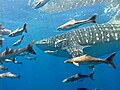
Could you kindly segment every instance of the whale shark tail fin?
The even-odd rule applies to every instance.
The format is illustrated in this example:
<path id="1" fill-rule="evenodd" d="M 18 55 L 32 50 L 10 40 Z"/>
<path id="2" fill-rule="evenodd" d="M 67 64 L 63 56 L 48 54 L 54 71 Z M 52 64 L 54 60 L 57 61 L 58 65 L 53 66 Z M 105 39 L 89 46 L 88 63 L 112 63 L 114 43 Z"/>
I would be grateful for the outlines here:
<path id="1" fill-rule="evenodd" d="M 27 26 L 26 22 L 23 27 L 23 28 L 26 34 L 28 32 L 26 26 Z"/>
<path id="2" fill-rule="evenodd" d="M 33 47 L 33 46 L 35 42 L 35 40 L 33 40 L 27 47 L 27 51 L 32 54 L 36 54 L 32 47 Z"/>
<path id="3" fill-rule="evenodd" d="M 89 75 L 90 79 L 94 81 L 93 75 L 94 77 L 94 71 L 91 71 L 93 72 Z"/>
<path id="4" fill-rule="evenodd" d="M 115 70 L 116 68 L 116 67 L 113 61 L 116 54 L 116 52 L 113 53 L 113 54 L 109 56 L 106 60 L 106 63 L 113 67 Z"/>
<path id="5" fill-rule="evenodd" d="M 97 14 L 95 14 L 87 20 L 91 21 L 92 23 L 96 23 L 96 18 Z"/>

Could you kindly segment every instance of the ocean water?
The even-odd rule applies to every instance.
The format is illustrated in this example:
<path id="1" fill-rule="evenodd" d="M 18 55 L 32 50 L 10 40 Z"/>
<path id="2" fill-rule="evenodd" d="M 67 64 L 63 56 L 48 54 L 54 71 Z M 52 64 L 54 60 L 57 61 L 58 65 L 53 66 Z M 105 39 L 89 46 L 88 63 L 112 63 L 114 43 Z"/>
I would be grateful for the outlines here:
<path id="1" fill-rule="evenodd" d="M 95 81 L 93 81 L 88 78 L 81 82 L 81 81 L 66 83 L 62 83 L 63 79 L 78 73 L 89 74 L 91 73 L 91 70 L 87 67 L 84 66 L 78 67 L 68 64 L 64 64 L 64 60 L 67 58 L 63 58 L 50 55 L 45 53 L 40 50 L 34 45 L 33 49 L 34 49 L 37 54 L 37 60 L 28 60 L 23 57 L 17 57 L 17 61 L 22 61 L 23 63 L 22 65 L 18 65 L 11 63 L 4 63 L 4 66 L 8 67 L 10 72 L 20 75 L 20 79 L 8 78 L 0 78 L 0 90 L 53 90 L 77 90 L 77 88 L 88 88 L 89 90 L 93 90 L 98 87 L 98 90 L 119 90 L 120 76 L 119 78 L 120 72 L 120 56 L 119 58 L 120 52 L 118 52 L 114 60 L 114 61 L 117 68 L 115 70 L 110 67 L 107 65 L 100 65 L 96 66 L 95 71 L 94 77 Z M 86 6 L 75 9 L 68 10 L 58 13 L 49 14 L 39 10 L 34 10 L 31 5 L 27 5 L 29 0 L 0 0 L 0 21 L 4 26 L 4 27 L 9 29 L 13 31 L 18 27 L 22 27 L 24 23 L 27 23 L 28 33 L 23 33 L 25 36 L 24 41 L 21 45 L 16 47 L 12 47 L 12 44 L 22 36 L 13 37 L 3 36 L 4 38 L 3 46 L 0 50 L 2 52 L 7 47 L 13 48 L 14 49 L 21 48 L 26 46 L 33 40 L 38 40 L 63 33 L 67 32 L 58 32 L 56 29 L 58 26 L 72 19 L 85 19 L 96 13 L 98 14 L 97 18 L 97 22 L 100 23 L 105 23 L 111 19 L 113 18 L 116 13 L 114 9 L 112 10 L 108 10 L 109 9 L 106 3 L 99 3 L 95 5 L 90 6 Z M 109 55 L 104 55 L 106 56 L 100 56 L 101 58 L 105 58 Z M 88 24 L 86 25 L 80 27 L 83 27 L 88 26 L 93 24 Z M 105 12 L 107 10 L 109 11 Z"/>

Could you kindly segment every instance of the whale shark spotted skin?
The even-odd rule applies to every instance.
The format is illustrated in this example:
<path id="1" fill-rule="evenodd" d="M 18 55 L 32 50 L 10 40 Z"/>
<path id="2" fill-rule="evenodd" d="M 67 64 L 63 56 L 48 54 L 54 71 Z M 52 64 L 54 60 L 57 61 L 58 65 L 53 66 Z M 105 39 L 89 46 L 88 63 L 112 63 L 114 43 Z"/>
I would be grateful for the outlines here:
<path id="1" fill-rule="evenodd" d="M 40 49 L 44 51 L 50 50 L 53 51 L 57 51 L 53 53 L 48 53 L 54 55 L 61 57 L 68 58 L 74 57 L 81 56 L 85 54 L 87 54 L 96 57 L 101 56 L 107 54 L 114 53 L 112 52 L 119 51 L 120 49 L 120 23 L 107 23 L 103 24 L 95 24 L 95 25 L 83 28 L 72 31 L 59 35 L 47 38 L 36 42 L 36 46 Z M 57 40 L 62 40 L 65 39 L 64 41 L 57 43 L 57 45 L 55 45 Z"/>

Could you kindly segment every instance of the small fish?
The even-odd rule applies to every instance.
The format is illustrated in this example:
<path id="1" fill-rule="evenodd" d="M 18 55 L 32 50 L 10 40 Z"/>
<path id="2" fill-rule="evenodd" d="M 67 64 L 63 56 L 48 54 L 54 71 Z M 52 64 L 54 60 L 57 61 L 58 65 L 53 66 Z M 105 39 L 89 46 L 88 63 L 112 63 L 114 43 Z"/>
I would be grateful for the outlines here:
<path id="1" fill-rule="evenodd" d="M 20 55 L 21 53 L 25 53 L 25 52 L 33 54 L 36 54 L 32 47 L 33 47 L 33 46 L 35 42 L 35 40 L 33 40 L 29 45 L 24 48 L 16 49 L 5 48 L 7 49 L 1 53 L 0 56 L 1 58 L 0 60 L 1 64 L 3 60 L 4 61 L 6 59 L 15 59 L 15 57 Z"/>
<path id="2" fill-rule="evenodd" d="M 11 30 L 4 28 L 2 24 L 0 24 L 0 30 L 2 35 L 9 35 L 11 32 Z"/>
<path id="3" fill-rule="evenodd" d="M 0 74 L 0 78 L 6 78 L 4 77 L 11 78 L 20 78 L 20 75 L 16 75 L 10 72 L 6 72 L 8 73 L 4 73 Z"/>
<path id="4" fill-rule="evenodd" d="M 13 46 L 17 46 L 21 44 L 23 41 L 24 35 L 20 38 L 22 39 L 17 40 L 13 45 Z"/>
<path id="5" fill-rule="evenodd" d="M 31 60 L 37 60 L 37 57 L 33 57 L 29 56 L 27 57 L 26 58 L 26 59 Z"/>
<path id="6" fill-rule="evenodd" d="M 57 50 L 55 51 L 49 50 L 43 51 L 46 53 L 53 53 L 57 52 Z"/>
<path id="7" fill-rule="evenodd" d="M 87 65 L 93 68 L 94 68 L 95 65 L 104 63 L 109 65 L 113 67 L 115 70 L 116 68 L 114 64 L 113 60 L 116 54 L 116 52 L 115 52 L 106 59 L 105 60 L 103 59 L 92 57 L 86 54 L 86 55 L 81 56 L 70 59 L 65 61 L 64 63 L 72 63 L 77 66 L 82 65 Z"/>
<path id="8" fill-rule="evenodd" d="M 22 62 L 20 62 L 16 61 L 16 58 L 12 59 L 5 59 L 5 62 L 11 62 L 15 64 L 22 64 Z"/>
<path id="9" fill-rule="evenodd" d="M 27 52 L 22 52 L 24 53 L 20 53 L 19 56 L 23 56 L 23 57 L 27 55 L 28 57 L 29 55 L 29 53 Z"/>
<path id="10" fill-rule="evenodd" d="M 2 35 L 9 35 L 11 32 L 11 30 L 5 28 L 1 28 L 0 30 L 2 33 Z"/>
<path id="11" fill-rule="evenodd" d="M 43 6 L 49 1 L 51 0 L 39 0 L 34 6 L 35 9 L 41 8 Z"/>
<path id="12" fill-rule="evenodd" d="M 68 22 L 58 27 L 57 30 L 69 29 L 80 26 L 81 25 L 88 23 L 92 23 L 90 22 L 95 23 L 96 23 L 96 16 L 98 15 L 94 14 L 93 16 L 88 19 L 84 20 L 76 21 L 78 20 L 71 20 Z"/>
<path id="13" fill-rule="evenodd" d="M 4 71 L 9 69 L 8 68 L 1 65 L 0 66 L 0 71 Z"/>
<path id="14" fill-rule="evenodd" d="M 63 80 L 62 82 L 74 82 L 80 79 L 82 81 L 87 78 L 91 78 L 89 79 L 94 80 L 93 75 L 94 75 L 94 71 L 89 75 L 80 74 L 80 73 L 69 77 Z"/>
<path id="15" fill-rule="evenodd" d="M 55 43 L 55 44 L 60 43 L 64 41 L 66 41 L 66 39 L 58 39 Z"/>
<path id="16" fill-rule="evenodd" d="M 24 28 L 18 28 L 14 31 L 9 34 L 9 37 L 13 37 L 17 36 L 22 35 L 23 32 L 27 33 L 27 29 L 26 28 L 27 24 L 25 23 L 23 27 Z"/>

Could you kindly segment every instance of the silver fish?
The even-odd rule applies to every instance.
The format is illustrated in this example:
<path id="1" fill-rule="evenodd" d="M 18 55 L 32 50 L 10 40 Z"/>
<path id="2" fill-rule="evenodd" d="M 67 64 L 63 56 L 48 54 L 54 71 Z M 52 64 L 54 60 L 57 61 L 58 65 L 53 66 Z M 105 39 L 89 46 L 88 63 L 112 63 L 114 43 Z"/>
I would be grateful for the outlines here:
<path id="1" fill-rule="evenodd" d="M 41 8 L 43 6 L 49 1 L 51 0 L 39 0 L 34 6 L 35 9 Z"/>
<path id="2" fill-rule="evenodd" d="M 33 46 L 35 42 L 34 39 L 27 47 L 18 49 L 14 49 L 6 48 L 7 49 L 0 54 L 1 60 L 0 58 L 1 64 L 3 60 L 4 61 L 6 59 L 10 59 L 10 60 L 15 58 L 15 57 L 20 55 L 22 53 L 27 52 L 32 54 L 36 54 L 32 47 L 33 47 Z"/>
<path id="3" fill-rule="evenodd" d="M 16 58 L 12 59 L 5 59 L 4 63 L 5 62 L 11 62 L 15 64 L 22 64 L 22 62 L 20 62 L 16 61 Z"/>
<path id="4" fill-rule="evenodd" d="M 17 46 L 21 44 L 23 41 L 24 35 L 20 38 L 22 39 L 17 40 L 13 45 L 13 46 Z"/>
<path id="5" fill-rule="evenodd" d="M 0 24 L 0 34 L 5 35 L 9 35 L 11 32 L 11 30 L 4 28 L 2 24 Z"/>
<path id="6" fill-rule="evenodd" d="M 106 59 L 103 59 L 92 57 L 88 55 L 78 56 L 80 57 L 75 57 L 71 59 L 65 61 L 64 63 L 71 63 L 77 66 L 82 65 L 86 65 L 90 66 L 94 68 L 95 65 L 102 64 L 107 64 L 111 66 L 115 69 L 116 69 L 116 68 L 113 61 L 116 54 L 117 53 L 114 53 L 111 55 Z"/>
<path id="7" fill-rule="evenodd" d="M 92 23 L 90 22 L 95 23 L 96 23 L 96 16 L 98 15 L 94 14 L 93 16 L 85 20 L 78 20 L 80 21 L 75 20 L 71 20 L 68 22 L 58 27 L 57 30 L 67 30 L 78 27 L 82 25 L 88 23 Z"/>
<path id="8" fill-rule="evenodd" d="M 16 75 L 10 72 L 6 72 L 8 73 L 4 73 L 0 74 L 0 78 L 20 78 L 20 75 Z"/>
<path id="9" fill-rule="evenodd" d="M 25 57 L 26 59 L 31 60 L 37 60 L 37 57 L 27 56 L 29 57 Z"/>
<path id="10" fill-rule="evenodd" d="M 9 69 L 8 68 L 1 65 L 0 66 L 0 71 L 4 71 Z"/>
<path id="11" fill-rule="evenodd" d="M 57 51 L 56 53 L 51 53 L 49 54 L 55 55 L 60 57 L 69 58 L 74 57 L 81 56 L 85 54 L 87 54 L 94 57 L 102 56 L 108 54 L 115 52 L 120 50 L 120 23 L 116 23 L 118 22 L 114 23 L 110 23 L 100 24 L 96 24 L 92 26 L 87 27 L 68 32 L 63 34 L 51 37 L 36 42 L 36 46 L 41 50 L 45 51 L 49 50 L 54 51 L 58 50 Z M 65 39 L 67 39 L 60 44 L 55 46 L 55 42 L 59 39 L 61 40 Z"/>
<path id="12" fill-rule="evenodd" d="M 93 80 L 94 80 L 93 75 L 94 75 L 94 71 L 89 75 L 80 74 L 80 73 L 69 77 L 63 80 L 62 82 L 66 82 L 64 83 L 69 82 L 74 82 L 80 79 L 82 81 L 87 78 L 89 78 Z"/>
<path id="13" fill-rule="evenodd" d="M 22 35 L 23 32 L 27 33 L 27 29 L 26 28 L 27 24 L 25 23 L 23 27 L 24 28 L 18 28 L 14 31 L 9 34 L 9 37 L 13 37 L 17 36 Z"/>
<path id="14" fill-rule="evenodd" d="M 9 35 L 11 32 L 11 30 L 5 28 L 1 28 L 0 30 L 2 33 L 2 35 Z"/>

